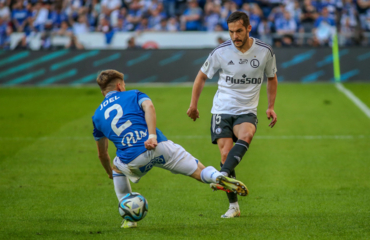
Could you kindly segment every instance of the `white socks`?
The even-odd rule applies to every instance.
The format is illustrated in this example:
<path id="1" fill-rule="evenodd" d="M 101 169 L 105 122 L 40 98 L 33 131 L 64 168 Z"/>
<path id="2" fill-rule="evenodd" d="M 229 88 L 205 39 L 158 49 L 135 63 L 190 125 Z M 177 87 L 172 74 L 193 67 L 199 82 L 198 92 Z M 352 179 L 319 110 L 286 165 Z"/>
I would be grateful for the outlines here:
<path id="1" fill-rule="evenodd" d="M 127 193 L 131 193 L 132 192 L 129 180 L 127 177 L 122 174 L 118 173 L 113 170 L 113 178 L 114 188 L 119 202 L 123 196 L 124 197 Z"/>
<path id="2" fill-rule="evenodd" d="M 235 203 L 230 203 L 229 208 L 239 209 L 239 206 L 238 202 L 233 202 Z"/>
<path id="3" fill-rule="evenodd" d="M 202 171 L 200 175 L 201 176 L 201 180 L 205 183 L 216 183 L 216 178 L 221 175 L 222 177 L 222 174 L 213 167 L 211 166 L 209 166 L 202 170 Z"/>

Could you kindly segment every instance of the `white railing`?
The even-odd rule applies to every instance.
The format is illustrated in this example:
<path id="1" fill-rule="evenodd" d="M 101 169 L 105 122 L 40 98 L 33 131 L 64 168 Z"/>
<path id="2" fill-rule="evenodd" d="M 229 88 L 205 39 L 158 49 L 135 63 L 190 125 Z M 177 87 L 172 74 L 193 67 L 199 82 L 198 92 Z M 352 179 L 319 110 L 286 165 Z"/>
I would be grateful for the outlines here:
<path id="1" fill-rule="evenodd" d="M 130 38 L 135 37 L 136 44 L 142 46 L 147 43 L 152 48 L 156 46 L 161 49 L 175 49 L 179 48 L 184 49 L 188 48 L 190 49 L 213 48 L 219 45 L 218 37 L 224 40 L 229 39 L 229 34 L 226 30 L 225 32 L 178 32 L 174 33 L 166 32 L 147 32 L 143 33 L 129 32 L 123 32 L 115 33 L 110 44 L 106 44 L 106 37 L 104 33 L 96 32 L 81 34 L 76 36 L 79 42 L 83 45 L 85 49 L 126 49 Z M 34 50 L 38 50 L 42 48 L 42 36 L 40 32 L 39 34 L 31 35 L 26 38 L 30 49 Z M 51 43 L 53 46 L 64 47 L 71 41 L 71 37 L 61 36 L 51 36 Z M 296 33 L 294 36 L 295 42 L 304 46 L 308 39 L 313 39 L 313 33 Z M 26 35 L 23 33 L 13 33 L 11 36 L 11 42 L 10 49 L 14 49 L 20 41 Z M 279 34 L 273 34 L 268 36 L 260 36 L 261 40 L 271 44 L 273 39 L 281 37 Z M 364 45 L 370 46 L 370 31 L 363 34 L 365 38 Z M 343 46 L 344 42 L 345 36 L 339 34 L 339 44 Z"/>

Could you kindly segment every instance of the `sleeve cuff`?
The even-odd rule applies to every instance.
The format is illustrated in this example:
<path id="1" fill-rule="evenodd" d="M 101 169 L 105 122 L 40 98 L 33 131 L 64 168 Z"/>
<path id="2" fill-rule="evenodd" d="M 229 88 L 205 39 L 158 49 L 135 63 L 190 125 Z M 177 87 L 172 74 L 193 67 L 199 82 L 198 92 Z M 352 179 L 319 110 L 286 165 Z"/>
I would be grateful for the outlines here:
<path id="1" fill-rule="evenodd" d="M 151 100 L 150 98 L 141 98 L 138 102 L 138 103 L 141 109 L 143 107 L 141 106 L 144 101 L 148 100 L 152 101 Z"/>

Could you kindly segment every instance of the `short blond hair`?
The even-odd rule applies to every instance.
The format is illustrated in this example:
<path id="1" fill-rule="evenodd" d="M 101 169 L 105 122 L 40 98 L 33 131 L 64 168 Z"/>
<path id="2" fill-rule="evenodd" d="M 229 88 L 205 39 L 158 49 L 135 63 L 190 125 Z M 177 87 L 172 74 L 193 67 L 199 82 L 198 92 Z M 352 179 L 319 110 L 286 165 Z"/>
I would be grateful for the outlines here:
<path id="1" fill-rule="evenodd" d="M 115 84 L 117 80 L 123 80 L 124 76 L 124 74 L 115 70 L 111 69 L 109 69 L 101 72 L 100 73 L 96 80 L 102 91 L 104 92 L 110 85 Z"/>

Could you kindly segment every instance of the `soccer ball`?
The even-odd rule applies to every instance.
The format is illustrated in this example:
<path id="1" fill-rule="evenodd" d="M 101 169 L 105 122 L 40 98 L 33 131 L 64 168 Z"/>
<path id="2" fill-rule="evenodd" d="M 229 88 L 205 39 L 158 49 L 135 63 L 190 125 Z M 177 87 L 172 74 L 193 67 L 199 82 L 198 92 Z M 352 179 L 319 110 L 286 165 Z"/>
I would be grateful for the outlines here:
<path id="1" fill-rule="evenodd" d="M 148 211 L 148 202 L 143 196 L 138 193 L 134 192 L 130 193 L 129 193 L 122 198 L 119 203 L 119 212 L 122 218 L 132 222 L 136 222 L 142 220 L 146 215 Z"/>

